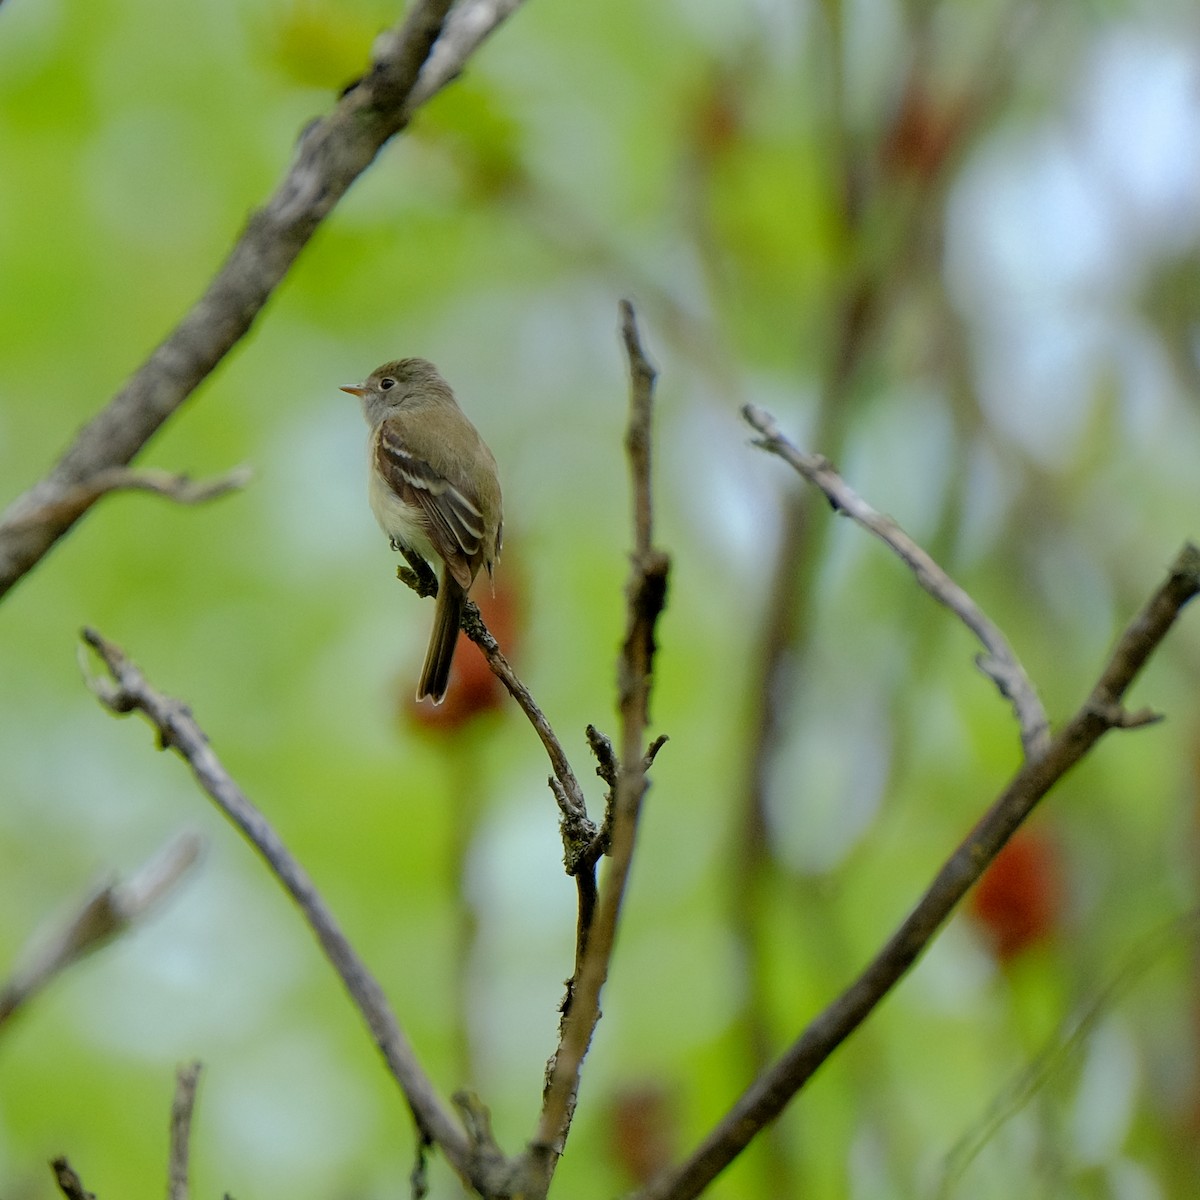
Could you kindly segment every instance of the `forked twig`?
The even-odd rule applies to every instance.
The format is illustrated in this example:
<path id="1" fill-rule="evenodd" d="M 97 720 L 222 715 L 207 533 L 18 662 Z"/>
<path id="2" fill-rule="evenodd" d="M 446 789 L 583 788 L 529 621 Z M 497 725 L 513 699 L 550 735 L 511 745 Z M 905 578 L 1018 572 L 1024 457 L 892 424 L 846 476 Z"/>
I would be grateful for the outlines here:
<path id="1" fill-rule="evenodd" d="M 460 0 L 450 10 L 440 34 L 421 69 L 419 77 L 405 105 L 405 115 L 408 116 L 460 74 L 465 64 L 481 43 L 495 31 L 498 26 L 520 7 L 524 0 Z"/>
<path id="2" fill-rule="evenodd" d="M 442 1103 L 401 1028 L 380 985 L 361 960 L 309 877 L 259 810 L 249 800 L 227 772 L 186 705 L 157 691 L 118 647 L 89 628 L 83 632 L 84 641 L 100 656 L 108 675 L 88 678 L 89 687 L 106 706 L 118 714 L 141 711 L 157 731 L 161 747 L 175 751 L 187 764 L 203 790 L 252 845 L 300 909 L 368 1027 L 392 1075 L 401 1088 L 422 1134 L 438 1144 L 455 1170 L 465 1179 L 472 1179 L 473 1149 L 460 1124 Z"/>
<path id="3" fill-rule="evenodd" d="M 476 604 L 468 599 L 462 617 L 462 631 L 480 650 L 489 667 L 522 710 L 544 746 L 553 770 L 548 782 L 560 812 L 560 832 L 564 849 L 564 867 L 575 880 L 577 892 L 577 925 L 576 948 L 577 960 L 586 943 L 594 913 L 596 897 L 595 865 L 599 856 L 600 836 L 595 824 L 588 815 L 585 795 L 558 737 L 527 687 L 517 675 L 484 622 Z"/>
<path id="4" fill-rule="evenodd" d="M 564 1003 L 558 1046 L 549 1064 L 541 1114 L 528 1148 L 531 1163 L 547 1187 L 570 1127 L 582 1065 L 600 1015 L 600 995 L 608 974 L 616 932 L 634 850 L 637 823 L 646 786 L 646 771 L 652 756 L 645 744 L 657 620 L 665 605 L 669 559 L 653 545 L 651 422 L 655 374 L 642 349 L 631 304 L 621 303 L 621 329 L 631 375 L 630 415 L 626 442 L 633 493 L 634 547 L 626 593 L 626 633 L 618 666 L 618 696 L 621 722 L 620 757 L 614 792 L 609 866 L 596 902 L 595 913 Z"/>
<path id="5" fill-rule="evenodd" d="M 910 568 L 921 587 L 958 617 L 984 646 L 984 653 L 976 657 L 977 666 L 993 680 L 1002 696 L 1009 700 L 1016 716 L 1026 759 L 1035 759 L 1046 750 L 1050 735 L 1049 721 L 1034 686 L 1000 629 L 984 614 L 976 602 L 892 519 L 878 512 L 849 487 L 825 457 L 803 453 L 781 431 L 773 415 L 750 403 L 742 409 L 746 421 L 762 435 L 755 444 L 787 461 L 805 479 L 825 493 L 834 509 L 843 513 L 884 542 Z"/>

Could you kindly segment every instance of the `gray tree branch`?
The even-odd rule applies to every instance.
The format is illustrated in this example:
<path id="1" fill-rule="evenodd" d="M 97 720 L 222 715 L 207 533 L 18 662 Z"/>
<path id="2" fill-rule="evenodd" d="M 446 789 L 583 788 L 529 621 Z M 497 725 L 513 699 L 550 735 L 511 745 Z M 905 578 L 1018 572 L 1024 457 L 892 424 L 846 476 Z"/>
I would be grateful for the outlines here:
<path id="1" fill-rule="evenodd" d="M 607 842 L 588 815 L 586 798 L 559 739 L 529 690 L 515 672 L 484 622 L 475 602 L 467 600 L 462 617 L 462 630 L 479 648 L 489 667 L 524 713 L 546 750 L 553 772 L 547 781 L 560 811 L 560 833 L 563 840 L 565 869 L 576 881 L 578 904 L 576 951 L 577 961 L 584 948 L 594 912 L 596 893 L 596 863 Z M 401 567 L 397 574 L 412 586 L 418 585 L 414 573 Z"/>
<path id="2" fill-rule="evenodd" d="M 90 688 L 107 708 L 120 715 L 140 710 L 157 731 L 161 748 L 173 750 L 185 761 L 203 790 L 257 851 L 301 911 L 364 1020 L 389 1069 L 406 1098 L 422 1136 L 440 1146 L 453 1168 L 465 1179 L 474 1182 L 475 1151 L 461 1125 L 443 1103 L 420 1064 L 379 983 L 359 957 L 306 872 L 288 850 L 276 832 L 229 775 L 186 706 L 156 690 L 119 648 L 92 630 L 84 630 L 84 641 L 98 654 L 108 673 L 88 679 Z"/>
<path id="3" fill-rule="evenodd" d="M 432 96 L 458 77 L 464 65 L 480 45 L 505 20 L 519 8 L 524 0 L 461 0 L 451 10 L 440 35 L 421 69 L 417 82 L 405 104 L 405 116 L 409 117 Z"/>
<path id="4" fill-rule="evenodd" d="M 993 680 L 1001 694 L 1010 701 L 1016 715 L 1026 758 L 1036 758 L 1046 750 L 1049 740 L 1049 722 L 1035 687 L 999 628 L 984 614 L 976 602 L 892 519 L 875 510 L 847 485 L 828 460 L 819 455 L 805 454 L 783 435 L 773 415 L 749 403 L 742 409 L 747 422 L 763 436 L 755 444 L 785 460 L 804 478 L 823 492 L 835 510 L 845 514 L 885 543 L 910 568 L 921 587 L 956 615 L 983 645 L 985 653 L 976 658 L 977 666 Z"/>
<path id="5" fill-rule="evenodd" d="M 665 605 L 669 559 L 653 545 L 651 446 L 652 407 L 655 372 L 642 349 L 631 304 L 621 303 L 621 330 L 630 368 L 630 414 L 626 441 L 633 494 L 633 552 L 626 592 L 626 633 L 618 665 L 618 695 L 621 727 L 620 754 L 613 793 L 609 864 L 564 1006 L 557 1049 L 549 1064 L 542 1111 L 527 1152 L 535 1178 L 541 1175 L 543 1196 L 567 1137 L 576 1100 L 582 1065 L 600 1016 L 600 995 L 609 972 L 620 914 L 633 857 L 640 809 L 647 785 L 646 772 L 661 741 L 650 751 L 646 742 L 657 621 Z"/>
<path id="6" fill-rule="evenodd" d="M 587 823 L 587 814 L 585 796 L 559 739 L 527 687 L 517 675 L 483 621 L 477 605 L 468 599 L 464 609 L 461 628 L 468 638 L 478 646 L 491 670 L 525 714 L 547 753 L 554 774 L 551 783 L 565 816 Z M 399 576 L 405 578 L 405 569 L 400 567 Z"/>

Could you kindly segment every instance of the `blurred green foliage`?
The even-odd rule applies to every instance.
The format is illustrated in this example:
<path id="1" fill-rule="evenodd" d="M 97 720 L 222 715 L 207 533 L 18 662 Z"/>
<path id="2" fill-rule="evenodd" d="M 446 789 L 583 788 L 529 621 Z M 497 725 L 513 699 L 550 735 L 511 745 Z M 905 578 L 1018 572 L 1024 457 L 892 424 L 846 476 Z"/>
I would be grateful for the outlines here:
<path id="1" fill-rule="evenodd" d="M 140 459 L 201 478 L 250 462 L 250 489 L 196 510 L 128 495 L 101 504 L 0 607 L 0 965 L 101 876 L 132 871 L 184 825 L 208 838 L 207 858 L 154 920 L 54 983 L 0 1044 L 0 1196 L 50 1197 L 49 1157 L 65 1152 L 101 1200 L 161 1189 L 174 1064 L 205 1061 L 194 1146 L 197 1193 L 315 1198 L 403 1193 L 414 1144 L 407 1113 L 331 974 L 271 879 L 139 722 L 115 723 L 85 691 L 76 662 L 76 631 L 87 622 L 121 644 L 160 688 L 186 699 L 232 772 L 305 863 L 375 972 L 443 1092 L 469 1082 L 488 1100 L 508 1149 L 531 1133 L 575 922 L 540 747 L 511 711 L 451 738 L 414 728 L 406 707 L 431 614 L 393 580 L 393 560 L 364 503 L 361 417 L 336 389 L 396 354 L 437 360 L 498 456 L 506 489 L 506 576 L 520 592 L 519 668 L 588 778 L 583 725 L 610 726 L 628 537 L 617 298 L 632 296 L 660 374 L 658 538 L 674 559 L 653 710 L 671 741 L 657 761 L 626 917 L 558 1191 L 585 1200 L 619 1194 L 633 1170 L 687 1152 L 753 1076 L 757 1052 L 777 1053 L 862 966 L 1018 763 L 1010 713 L 969 663 L 975 647 L 886 554 L 750 445 L 737 408 L 753 398 L 932 549 L 1004 628 L 1060 720 L 1086 695 L 1113 639 L 1197 524 L 1196 285 L 1200 109 L 1161 82 L 1200 73 L 1195 29 L 1169 5 L 964 3 L 569 5 L 530 0 L 337 208 L 247 339 Z M 1034 815 L 1034 832 L 1051 838 L 1063 901 L 1039 940 L 1001 964 L 978 926 L 956 919 L 910 977 L 713 1190 L 714 1197 L 1183 1196 L 1196 1194 L 1195 929 L 1176 920 L 1195 906 L 1199 631 L 1189 613 L 1134 692 L 1171 721 L 1109 740 Z M 384 0 L 210 0 L 204 5 L 8 0 L 0 9 L 0 472 L 6 498 L 29 486 L 187 308 L 286 166 L 297 134 L 367 63 L 372 37 L 399 16 Z M 765 642 L 775 626 L 788 629 L 767 707 L 780 731 L 768 754 L 756 751 Z M 762 764 L 764 841 L 750 837 L 749 768 Z M 1045 1048 L 1060 1048 L 1019 1104 L 1006 1099 Z M 801 529 L 796 558 L 779 567 L 787 510 Z M 1078 1038 L 1074 1022 L 1118 979 Z M 433 1195 L 460 1194 L 439 1165 Z"/>

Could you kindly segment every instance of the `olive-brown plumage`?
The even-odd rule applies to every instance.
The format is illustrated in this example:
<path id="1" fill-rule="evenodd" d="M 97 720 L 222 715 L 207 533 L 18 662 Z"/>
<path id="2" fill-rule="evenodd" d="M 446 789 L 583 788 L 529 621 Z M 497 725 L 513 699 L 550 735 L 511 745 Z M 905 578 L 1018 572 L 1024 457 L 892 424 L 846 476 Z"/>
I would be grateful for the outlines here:
<path id="1" fill-rule="evenodd" d="M 368 443 L 368 497 L 375 516 L 394 547 L 412 558 L 442 566 L 433 628 L 417 691 L 417 700 L 429 695 L 436 704 L 444 698 L 466 595 L 481 567 L 491 576 L 500 554 L 502 539 L 502 499 L 496 463 L 488 447 L 458 405 L 453 392 L 432 363 L 417 357 L 385 363 L 360 384 L 341 388 L 359 397 L 370 432 Z"/>

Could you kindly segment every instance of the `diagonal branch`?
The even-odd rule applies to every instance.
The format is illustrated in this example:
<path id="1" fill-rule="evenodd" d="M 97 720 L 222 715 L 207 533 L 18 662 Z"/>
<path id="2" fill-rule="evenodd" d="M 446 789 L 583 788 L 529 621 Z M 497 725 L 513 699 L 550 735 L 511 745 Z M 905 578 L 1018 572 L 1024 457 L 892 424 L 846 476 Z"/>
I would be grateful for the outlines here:
<path id="1" fill-rule="evenodd" d="M 527 687 L 516 674 L 480 615 L 478 607 L 468 599 L 464 609 L 462 628 L 467 637 L 478 646 L 490 668 L 519 706 L 541 740 L 551 764 L 558 786 L 555 790 L 565 811 L 580 820 L 587 822 L 585 797 L 560 741 Z"/>
<path id="2" fill-rule="evenodd" d="M 202 843 L 196 834 L 182 834 L 162 849 L 125 883 L 109 883 L 94 891 L 70 918 L 40 948 L 30 953 L 27 961 L 0 990 L 0 1029 L 58 974 L 145 919 L 175 887 L 200 854 Z"/>
<path id="3" fill-rule="evenodd" d="M 529 1161 L 547 1188 L 564 1145 L 573 1113 L 582 1066 L 600 1015 L 600 995 L 608 974 L 634 850 L 636 832 L 651 754 L 645 744 L 657 620 L 665 605 L 669 559 L 652 545 L 651 424 L 655 372 L 641 348 L 632 305 L 621 303 L 621 329 L 631 374 L 630 416 L 626 442 L 633 490 L 634 540 L 630 577 L 626 588 L 627 616 L 626 634 L 618 667 L 618 694 L 622 732 L 620 757 L 614 791 L 610 863 L 564 1005 L 558 1046 L 549 1065 L 542 1110 L 535 1135 L 528 1146 Z"/>
<path id="4" fill-rule="evenodd" d="M 851 489 L 823 456 L 804 454 L 783 435 L 773 415 L 751 403 L 742 408 L 746 421 L 763 436 L 755 444 L 783 459 L 812 484 L 825 493 L 835 511 L 842 512 L 887 544 L 914 573 L 918 583 L 935 599 L 954 612 L 983 645 L 984 653 L 976 658 L 979 668 L 993 680 L 1002 696 L 1009 700 L 1017 718 L 1026 759 L 1035 759 L 1046 750 L 1049 739 L 1049 721 L 1033 684 L 1000 629 L 985 615 L 973 599 L 945 571 L 890 518 L 876 511 Z"/>
<path id="5" fill-rule="evenodd" d="M 386 142 L 406 126 L 417 106 L 455 77 L 484 38 L 516 7 L 520 0 L 465 0 L 448 21 L 452 0 L 416 0 L 404 22 L 377 41 L 370 71 L 344 94 L 332 111 L 305 129 L 289 169 L 264 207 L 252 215 L 240 238 L 200 299 L 115 397 L 81 431 L 49 474 L 14 501 L 0 520 L 0 598 L 32 569 L 97 497 L 79 507 L 63 502 L 105 469 L 126 466 L 248 330 L 317 228 Z M 445 22 L 449 36 L 431 57 Z"/>
<path id="6" fill-rule="evenodd" d="M 357 954 L 313 883 L 268 822 L 233 781 L 186 706 L 156 690 L 118 647 L 90 628 L 83 632 L 84 641 L 97 652 L 109 674 L 88 679 L 89 686 L 103 704 L 119 715 L 140 710 L 157 730 L 162 748 L 174 750 L 185 761 L 203 790 L 253 846 L 300 909 L 368 1027 L 390 1071 L 401 1088 L 423 1136 L 439 1144 L 453 1168 L 465 1179 L 472 1179 L 473 1149 L 461 1126 L 442 1103 L 399 1024 L 380 985 Z"/>
<path id="7" fill-rule="evenodd" d="M 560 811 L 560 832 L 564 849 L 564 863 L 567 873 L 575 879 L 577 892 L 577 957 L 582 953 L 594 913 L 596 898 L 596 864 L 604 842 L 587 812 L 586 798 L 559 739 L 529 690 L 503 654 L 473 601 L 467 600 L 461 622 L 463 632 L 480 650 L 490 668 L 522 710 L 540 739 L 549 757 L 553 772 L 548 782 Z M 399 576 L 409 582 L 408 575 L 402 569 Z"/>
<path id="8" fill-rule="evenodd" d="M 685 1164 L 666 1173 L 635 1194 L 636 1200 L 692 1200 L 776 1117 L 833 1052 L 857 1028 L 914 963 L 952 911 L 1043 796 L 1111 729 L 1130 727 L 1130 715 L 1122 707 L 1123 696 L 1185 606 L 1200 590 L 1200 549 L 1188 543 L 1179 554 L 1165 582 L 1125 630 L 1097 684 L 1082 706 L 1037 759 L 1028 759 L 963 842 L 946 861 L 916 905 L 856 980 L 815 1018 L 783 1055 L 754 1081 Z M 1145 724 L 1147 714 L 1136 714 L 1135 724 Z"/>

